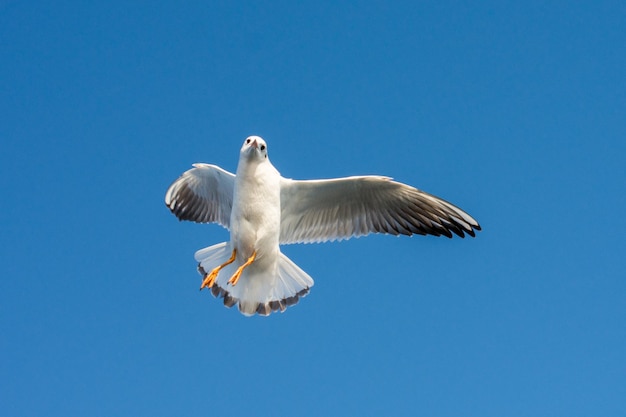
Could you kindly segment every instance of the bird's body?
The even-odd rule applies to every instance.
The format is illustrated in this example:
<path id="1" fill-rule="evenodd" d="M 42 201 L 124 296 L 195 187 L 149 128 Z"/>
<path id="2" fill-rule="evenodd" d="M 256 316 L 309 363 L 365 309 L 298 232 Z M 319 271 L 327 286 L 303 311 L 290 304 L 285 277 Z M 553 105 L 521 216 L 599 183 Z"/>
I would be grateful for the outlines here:
<path id="1" fill-rule="evenodd" d="M 256 249 L 257 251 L 255 263 L 271 264 L 279 250 L 280 216 L 280 174 L 270 163 L 261 163 L 249 155 L 241 156 L 247 159 L 238 165 L 233 194 L 233 203 L 231 219 L 237 219 L 231 225 L 231 245 L 237 249 L 238 260 L 246 261 Z"/>
<path id="2" fill-rule="evenodd" d="M 385 177 L 371 176 L 353 177 L 325 180 L 297 181 L 283 178 L 269 161 L 266 142 L 258 136 L 250 136 L 242 145 L 236 176 L 214 165 L 196 164 L 171 185 L 166 194 L 165 203 L 179 219 L 200 222 L 217 222 L 230 230 L 230 240 L 198 251 L 195 256 L 199 270 L 204 277 L 201 288 L 208 287 L 215 296 L 223 297 L 225 306 L 238 305 L 241 313 L 267 315 L 274 311 L 283 311 L 307 294 L 313 283 L 312 278 L 280 252 L 280 244 L 339 240 L 371 233 L 444 235 L 451 238 L 453 232 L 462 237 L 465 233 L 474 236 L 474 230 L 480 230 L 478 223 L 464 211 L 441 199 Z"/>

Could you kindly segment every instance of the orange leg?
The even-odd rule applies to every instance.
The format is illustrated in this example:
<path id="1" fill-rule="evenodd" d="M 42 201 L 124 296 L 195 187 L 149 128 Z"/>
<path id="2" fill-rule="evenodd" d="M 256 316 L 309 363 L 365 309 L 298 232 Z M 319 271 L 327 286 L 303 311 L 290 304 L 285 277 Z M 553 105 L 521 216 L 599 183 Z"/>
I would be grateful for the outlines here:
<path id="1" fill-rule="evenodd" d="M 236 259 L 236 249 L 233 249 L 232 254 L 229 260 L 217 267 L 212 270 L 209 274 L 205 275 L 205 277 L 200 288 L 201 291 L 204 287 L 211 288 L 214 284 L 218 274 L 221 269 L 230 264 Z"/>
<path id="2" fill-rule="evenodd" d="M 256 256 L 256 252 L 255 250 L 249 259 L 242 265 L 237 269 L 233 276 L 229 279 L 228 283 L 234 286 L 236 285 L 239 279 L 241 274 L 245 268 L 249 266 L 255 260 Z"/>

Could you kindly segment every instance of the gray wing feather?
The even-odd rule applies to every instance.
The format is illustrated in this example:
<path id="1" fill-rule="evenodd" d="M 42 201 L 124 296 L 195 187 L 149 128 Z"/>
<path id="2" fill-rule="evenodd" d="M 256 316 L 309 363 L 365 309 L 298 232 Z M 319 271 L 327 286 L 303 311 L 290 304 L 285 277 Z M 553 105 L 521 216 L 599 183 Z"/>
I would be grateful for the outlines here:
<path id="1" fill-rule="evenodd" d="M 281 221 L 280 244 L 318 242 L 338 240 L 375 233 L 384 233 L 396 235 L 426 234 L 451 237 L 453 233 L 461 237 L 465 235 L 475 236 L 475 230 L 482 230 L 477 221 L 461 209 L 437 197 L 387 177 L 373 176 L 361 176 L 324 180 L 302 181 L 283 179 L 281 186 Z"/>
<path id="2" fill-rule="evenodd" d="M 203 164 L 193 164 L 193 168 L 182 174 L 168 189 L 165 198 L 165 203 L 173 213 L 181 220 L 186 220 L 203 223 L 215 222 L 228 229 L 230 225 L 230 215 L 232 210 L 235 175 L 215 165 Z"/>

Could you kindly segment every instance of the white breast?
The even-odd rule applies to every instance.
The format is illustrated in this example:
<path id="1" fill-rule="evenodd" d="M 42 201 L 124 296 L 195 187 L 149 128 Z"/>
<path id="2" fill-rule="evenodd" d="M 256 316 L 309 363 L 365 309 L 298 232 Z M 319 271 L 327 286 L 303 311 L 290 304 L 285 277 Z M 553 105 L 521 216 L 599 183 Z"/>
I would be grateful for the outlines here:
<path id="1" fill-rule="evenodd" d="M 278 247 L 280 228 L 280 176 L 270 163 L 253 163 L 238 167 L 233 196 L 233 206 L 231 216 L 231 242 L 237 250 L 238 259 L 247 259 L 255 250 L 257 253 L 257 261 L 262 264 L 263 258 L 269 255 L 278 253 Z"/>

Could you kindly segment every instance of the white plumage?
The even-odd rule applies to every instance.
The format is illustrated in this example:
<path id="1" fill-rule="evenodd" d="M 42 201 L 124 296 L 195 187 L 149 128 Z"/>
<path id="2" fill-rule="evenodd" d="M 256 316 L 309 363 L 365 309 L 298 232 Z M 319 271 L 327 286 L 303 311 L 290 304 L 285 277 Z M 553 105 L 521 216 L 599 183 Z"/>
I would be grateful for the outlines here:
<path id="1" fill-rule="evenodd" d="M 274 311 L 283 311 L 308 293 L 313 284 L 312 278 L 280 252 L 279 244 L 332 241 L 375 233 L 387 233 L 397 235 L 427 234 L 452 237 L 452 233 L 464 238 L 465 233 L 473 236 L 480 226 L 469 214 L 442 199 L 386 177 L 376 176 L 362 176 L 323 180 L 298 181 L 283 178 L 270 162 L 265 141 L 257 136 L 249 136 L 242 146 L 236 175 L 210 164 L 195 164 L 170 186 L 165 197 L 165 203 L 179 219 L 204 223 L 215 222 L 230 230 L 230 240 L 198 251 L 195 255 L 199 271 L 204 277 L 202 288 L 207 286 L 216 297 L 223 297 L 225 306 L 237 305 L 244 315 L 267 315 Z"/>

